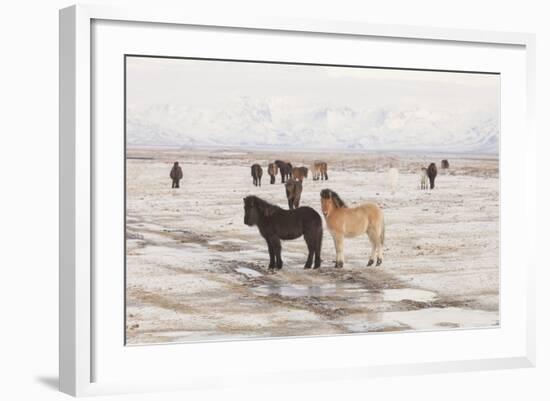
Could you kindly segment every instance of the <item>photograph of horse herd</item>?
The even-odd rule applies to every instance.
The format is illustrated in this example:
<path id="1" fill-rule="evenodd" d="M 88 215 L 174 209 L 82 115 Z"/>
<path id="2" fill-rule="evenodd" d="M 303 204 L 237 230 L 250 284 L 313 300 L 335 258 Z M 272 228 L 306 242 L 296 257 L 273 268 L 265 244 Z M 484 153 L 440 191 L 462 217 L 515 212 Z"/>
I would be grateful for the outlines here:
<path id="1" fill-rule="evenodd" d="M 180 342 L 356 334 L 360 333 L 499 328 L 499 164 L 500 78 L 498 74 L 415 70 L 139 56 L 125 57 L 126 79 L 125 273 L 126 341 L 128 345 Z"/>

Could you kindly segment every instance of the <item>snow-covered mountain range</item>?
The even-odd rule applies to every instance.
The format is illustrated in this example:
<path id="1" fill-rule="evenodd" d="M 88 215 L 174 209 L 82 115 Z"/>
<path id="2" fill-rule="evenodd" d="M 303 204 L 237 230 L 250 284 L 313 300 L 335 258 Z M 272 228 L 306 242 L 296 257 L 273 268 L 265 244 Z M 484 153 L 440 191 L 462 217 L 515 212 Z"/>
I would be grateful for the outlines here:
<path id="1" fill-rule="evenodd" d="M 243 97 L 231 103 L 216 107 L 203 107 L 167 105 L 155 105 L 144 108 L 129 108 L 127 114 L 127 141 L 129 145 L 166 146 L 239 146 L 284 148 L 306 150 L 326 149 L 345 150 L 419 150 L 490 153 L 498 153 L 499 131 L 499 115 L 493 112 L 464 110 L 447 111 L 415 107 L 398 106 L 358 109 L 349 107 L 301 105 L 294 105 L 279 101 L 260 100 Z"/>

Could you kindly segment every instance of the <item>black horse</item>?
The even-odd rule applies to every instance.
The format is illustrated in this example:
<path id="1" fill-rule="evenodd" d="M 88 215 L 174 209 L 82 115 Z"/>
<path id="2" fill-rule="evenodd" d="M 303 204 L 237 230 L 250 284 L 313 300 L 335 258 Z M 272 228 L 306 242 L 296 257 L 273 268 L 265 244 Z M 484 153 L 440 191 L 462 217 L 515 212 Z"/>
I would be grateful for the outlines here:
<path id="1" fill-rule="evenodd" d="M 288 211 L 267 202 L 255 196 L 248 196 L 244 199 L 244 223 L 249 226 L 257 226 L 260 233 L 267 242 L 270 259 L 269 269 L 281 269 L 283 265 L 281 257 L 281 240 L 289 240 L 298 238 L 303 235 L 308 248 L 308 257 L 306 262 L 304 268 L 308 269 L 312 267 L 313 257 L 314 259 L 314 268 L 319 268 L 321 264 L 321 257 L 320 259 L 323 231 L 322 220 L 319 214 L 311 207 L 300 207 L 296 209 Z"/>
<path id="2" fill-rule="evenodd" d="M 431 163 L 427 169 L 427 173 L 430 183 L 430 189 L 434 189 L 435 187 L 435 179 L 437 175 L 437 168 L 435 164 L 436 163 Z"/>
<path id="3" fill-rule="evenodd" d="M 293 167 L 291 163 L 290 162 L 286 162 L 279 160 L 277 160 L 273 163 L 279 168 L 281 175 L 281 183 L 285 183 L 286 180 L 292 176 L 292 171 Z"/>
<path id="4" fill-rule="evenodd" d="M 263 174 L 263 170 L 261 166 L 258 164 L 253 164 L 251 167 L 251 174 L 253 178 L 253 185 L 257 186 L 261 186 L 261 179 Z"/>

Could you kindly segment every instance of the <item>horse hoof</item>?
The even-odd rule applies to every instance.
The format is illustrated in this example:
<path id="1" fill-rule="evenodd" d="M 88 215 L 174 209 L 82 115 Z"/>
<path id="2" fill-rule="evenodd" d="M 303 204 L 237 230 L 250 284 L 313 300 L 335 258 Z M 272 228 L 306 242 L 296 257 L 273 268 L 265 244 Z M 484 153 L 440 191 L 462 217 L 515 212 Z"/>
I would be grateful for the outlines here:
<path id="1" fill-rule="evenodd" d="M 377 257 L 376 266 L 378 266 L 382 264 L 382 259 L 378 258 Z"/>
<path id="2" fill-rule="evenodd" d="M 304 268 L 305 269 L 311 269 L 311 265 L 307 266 L 309 265 L 305 265 Z"/>
<path id="3" fill-rule="evenodd" d="M 344 265 L 342 261 L 337 261 L 335 265 L 335 268 L 343 268 Z"/>
<path id="4" fill-rule="evenodd" d="M 367 267 L 372 265 L 374 262 L 374 260 L 370 259 L 369 260 L 367 264 Z"/>

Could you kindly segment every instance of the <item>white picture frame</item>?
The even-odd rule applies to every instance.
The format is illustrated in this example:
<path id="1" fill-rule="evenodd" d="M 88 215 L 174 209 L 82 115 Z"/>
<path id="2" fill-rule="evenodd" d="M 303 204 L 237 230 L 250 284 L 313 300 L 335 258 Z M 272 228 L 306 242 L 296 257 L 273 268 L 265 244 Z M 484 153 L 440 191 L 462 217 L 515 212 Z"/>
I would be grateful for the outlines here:
<path id="1" fill-rule="evenodd" d="M 532 128 L 535 84 L 534 59 L 535 38 L 532 34 L 382 25 L 354 22 L 301 20 L 265 18 L 235 20 L 209 15 L 189 15 L 183 10 L 168 11 L 153 7 L 133 8 L 115 8 L 104 6 L 79 5 L 60 10 L 60 316 L 60 390 L 74 396 L 125 392 L 176 389 L 199 389 L 211 387 L 241 385 L 253 378 L 256 384 L 269 383 L 274 374 L 282 381 L 336 379 L 344 377 L 360 378 L 379 376 L 535 366 L 535 285 L 534 281 L 535 261 L 535 187 L 532 177 L 525 173 L 535 167 L 535 135 Z M 371 363 L 353 359 L 351 355 L 332 366 L 330 350 L 350 344 L 362 347 L 366 337 L 351 336 L 269 341 L 264 340 L 198 345 L 186 349 L 188 359 L 198 363 L 207 346 L 215 349 L 218 354 L 229 358 L 242 352 L 276 354 L 293 341 L 300 341 L 299 348 L 306 356 L 322 348 L 329 350 L 324 362 L 315 360 L 289 369 L 276 365 L 275 371 L 258 367 L 254 372 L 242 365 L 236 379 L 227 373 L 229 368 L 221 366 L 207 374 L 208 366 L 182 379 L 177 375 L 156 377 L 135 365 L 142 358 L 146 365 L 166 361 L 166 367 L 170 367 L 168 347 L 182 347 L 178 345 L 139 347 L 130 354 L 122 352 L 125 344 L 120 344 L 120 358 L 129 358 L 126 362 L 116 361 L 112 352 L 113 366 L 123 362 L 135 366 L 124 375 L 109 374 L 103 380 L 96 358 L 103 361 L 112 356 L 97 335 L 96 326 L 101 319 L 101 307 L 96 308 L 93 298 L 100 281 L 93 272 L 97 258 L 94 237 L 97 216 L 95 171 L 99 156 L 106 165 L 116 164 L 109 154 L 98 154 L 102 148 L 94 141 L 93 132 L 95 112 L 92 100 L 95 89 L 92 83 L 95 65 L 94 52 L 105 42 L 92 40 L 94 24 L 100 21 L 134 23 L 149 24 L 173 28 L 188 26 L 237 32 L 316 36 L 337 37 L 344 41 L 365 38 L 379 38 L 389 41 L 412 41 L 440 46 L 455 44 L 467 48 L 490 46 L 514 49 L 519 71 L 526 74 L 515 81 L 518 91 L 525 95 L 515 100 L 524 104 L 525 110 L 518 111 L 516 125 L 522 132 L 514 134 L 503 129 L 501 136 L 509 142 L 520 140 L 521 144 L 513 147 L 519 167 L 514 170 L 503 168 L 501 181 L 522 182 L 522 192 L 509 202 L 518 202 L 527 225 L 525 242 L 528 251 L 510 255 L 522 270 L 522 276 L 516 281 L 521 302 L 517 302 L 520 322 L 503 322 L 501 329 L 515 331 L 513 337 L 502 338 L 501 348 L 485 352 L 473 352 L 464 358 L 422 360 L 412 355 L 404 362 L 381 358 Z M 488 337 L 482 341 L 495 342 L 492 332 L 464 331 L 458 334 L 466 344 L 476 338 Z M 445 335 L 438 333 L 422 333 L 413 338 L 419 344 L 430 344 Z M 502 223 L 501 233 L 508 233 L 516 222 Z M 391 335 L 395 340 L 399 333 L 371 337 L 373 342 Z M 405 336 L 400 342 L 405 349 L 410 338 Z M 108 298 L 115 295 L 106 289 L 103 296 Z M 504 156 L 500 163 L 512 163 Z M 239 381 L 238 377 L 243 371 L 247 375 Z M 510 293 L 503 292 L 500 297 L 510 297 Z M 153 358 L 147 351 L 160 354 Z M 126 40 L 122 34 L 118 34 L 120 41 Z M 116 29 L 132 29 L 127 25 Z"/>

